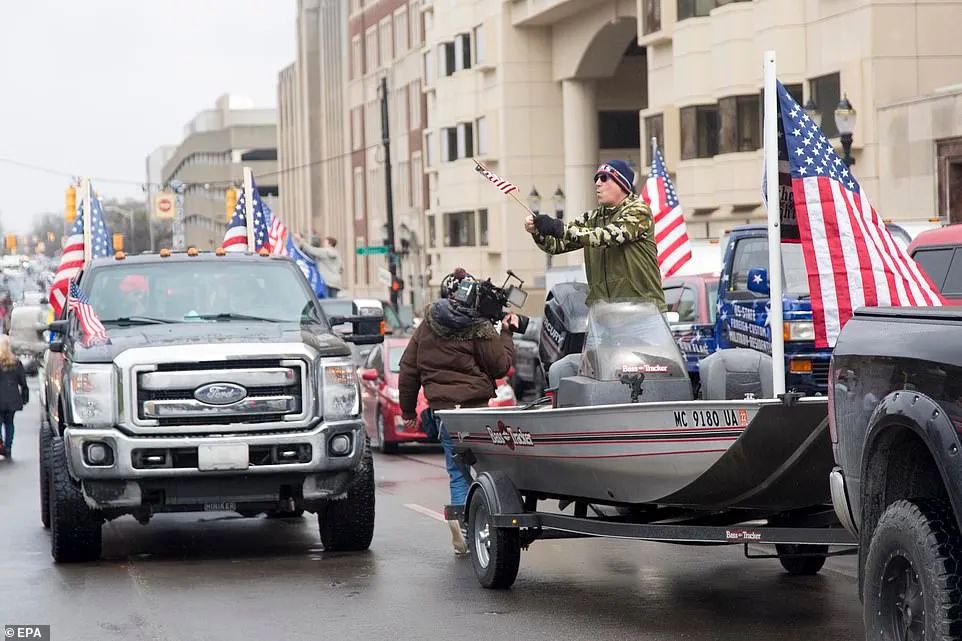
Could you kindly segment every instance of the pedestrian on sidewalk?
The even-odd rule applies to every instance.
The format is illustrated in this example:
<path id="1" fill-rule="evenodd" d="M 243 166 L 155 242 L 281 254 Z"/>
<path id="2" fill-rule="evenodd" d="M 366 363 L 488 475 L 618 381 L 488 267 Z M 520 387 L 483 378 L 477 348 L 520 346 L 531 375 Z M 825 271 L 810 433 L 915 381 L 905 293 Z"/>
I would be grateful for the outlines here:
<path id="1" fill-rule="evenodd" d="M 25 372 L 19 360 L 12 351 L 9 336 L 0 336 L 0 422 L 3 434 L 1 452 L 8 461 L 12 460 L 12 448 L 14 436 L 14 414 L 22 409 L 29 399 L 29 392 Z"/>

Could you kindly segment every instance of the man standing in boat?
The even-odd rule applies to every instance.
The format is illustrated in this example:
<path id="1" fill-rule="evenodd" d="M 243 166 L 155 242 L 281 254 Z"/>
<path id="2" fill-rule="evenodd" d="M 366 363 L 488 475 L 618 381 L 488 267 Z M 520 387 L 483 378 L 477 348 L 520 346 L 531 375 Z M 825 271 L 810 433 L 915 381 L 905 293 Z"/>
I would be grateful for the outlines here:
<path id="1" fill-rule="evenodd" d="M 537 246 L 547 253 L 554 255 L 584 249 L 584 262 L 589 289 L 586 304 L 590 307 L 594 302 L 636 300 L 653 303 L 663 312 L 667 311 L 658 262 L 653 219 L 650 207 L 633 191 L 635 174 L 626 161 L 613 160 L 602 164 L 595 173 L 594 182 L 599 207 L 566 224 L 561 220 L 548 215 L 529 215 L 525 221 L 525 230 L 532 235 Z M 566 363 L 549 371 L 549 384 L 554 387 L 561 377 L 577 374 L 577 358 L 568 358 Z M 563 372 L 565 366 L 576 371 Z"/>

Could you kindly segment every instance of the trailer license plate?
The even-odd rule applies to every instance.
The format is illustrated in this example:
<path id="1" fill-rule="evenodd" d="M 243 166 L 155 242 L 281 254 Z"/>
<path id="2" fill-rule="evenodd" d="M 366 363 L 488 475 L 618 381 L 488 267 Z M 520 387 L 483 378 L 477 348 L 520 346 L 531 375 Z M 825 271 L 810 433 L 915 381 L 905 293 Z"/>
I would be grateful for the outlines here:
<path id="1" fill-rule="evenodd" d="M 247 444 L 218 444 L 216 445 L 202 445 L 198 447 L 198 469 L 202 471 L 247 470 L 249 465 L 249 453 Z"/>

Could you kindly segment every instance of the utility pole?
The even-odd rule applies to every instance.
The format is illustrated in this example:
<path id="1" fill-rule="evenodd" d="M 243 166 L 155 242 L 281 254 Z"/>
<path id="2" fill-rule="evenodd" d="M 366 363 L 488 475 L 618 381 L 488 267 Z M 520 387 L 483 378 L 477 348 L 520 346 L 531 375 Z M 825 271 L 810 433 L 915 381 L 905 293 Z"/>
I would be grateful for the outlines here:
<path id="1" fill-rule="evenodd" d="M 379 90 L 381 103 L 382 135 L 382 142 L 384 149 L 385 183 L 386 205 L 386 219 L 389 268 L 391 276 L 390 299 L 393 306 L 397 309 L 400 297 L 400 281 L 398 277 L 400 270 L 400 257 L 396 251 L 395 242 L 391 160 L 390 149 L 388 107 L 388 95 L 386 77 L 381 79 Z"/>

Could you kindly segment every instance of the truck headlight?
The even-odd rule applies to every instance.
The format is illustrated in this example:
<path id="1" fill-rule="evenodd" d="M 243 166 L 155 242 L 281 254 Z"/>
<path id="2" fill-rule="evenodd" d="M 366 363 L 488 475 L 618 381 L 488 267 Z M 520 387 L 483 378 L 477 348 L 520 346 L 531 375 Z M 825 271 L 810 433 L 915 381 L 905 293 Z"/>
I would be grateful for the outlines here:
<path id="1" fill-rule="evenodd" d="M 814 325 L 812 321 L 786 321 L 783 325 L 783 336 L 785 341 L 815 341 Z"/>
<path id="2" fill-rule="evenodd" d="M 94 427 L 111 426 L 115 424 L 117 400 L 114 393 L 117 388 L 115 369 L 112 365 L 75 365 L 69 375 L 71 408 L 74 421 L 85 426 Z"/>
<path id="3" fill-rule="evenodd" d="M 321 407 L 322 415 L 325 420 L 332 420 L 348 418 L 356 416 L 360 413 L 360 397 L 359 384 L 353 363 L 349 360 L 337 361 L 321 361 L 320 370 L 320 387 Z"/>

